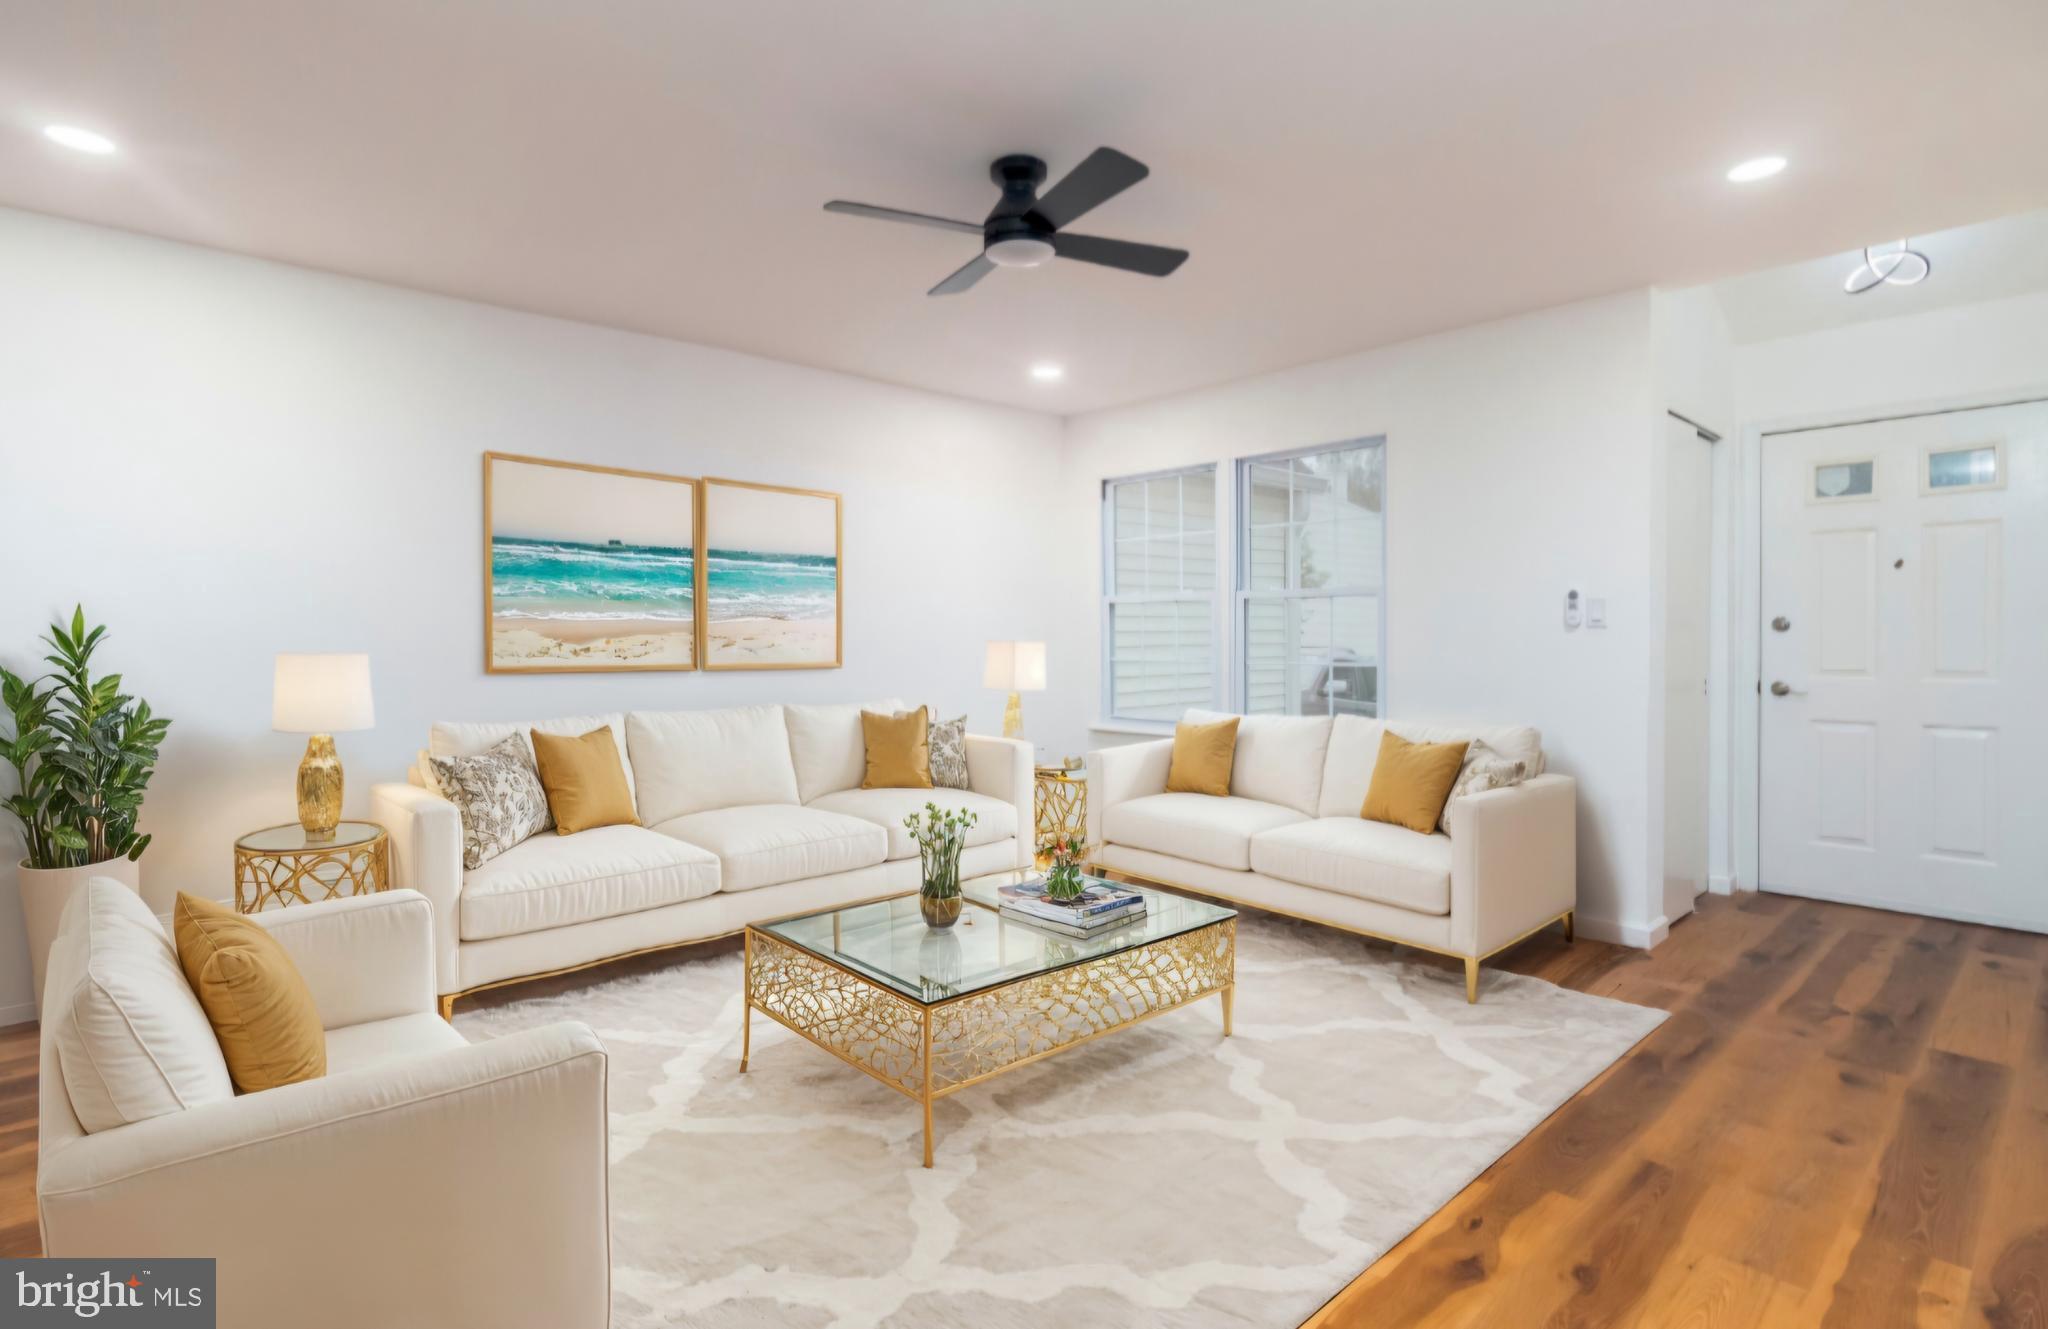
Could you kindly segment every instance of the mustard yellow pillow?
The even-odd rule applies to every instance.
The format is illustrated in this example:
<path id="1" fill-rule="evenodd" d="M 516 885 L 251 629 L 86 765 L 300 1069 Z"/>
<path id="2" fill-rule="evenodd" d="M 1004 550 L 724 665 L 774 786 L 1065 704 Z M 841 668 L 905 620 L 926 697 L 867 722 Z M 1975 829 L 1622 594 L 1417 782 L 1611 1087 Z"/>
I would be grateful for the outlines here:
<path id="1" fill-rule="evenodd" d="M 1193 792 L 1221 797 L 1228 796 L 1239 717 L 1234 717 L 1206 724 L 1179 723 L 1176 727 L 1166 788 L 1170 792 Z"/>
<path id="2" fill-rule="evenodd" d="M 530 732 L 537 772 L 559 835 L 569 835 L 597 827 L 639 824 L 611 727 L 603 726 L 577 737 Z"/>
<path id="3" fill-rule="evenodd" d="M 929 714 L 924 708 L 890 715 L 863 710 L 861 717 L 867 764 L 861 788 L 933 788 L 929 755 Z"/>
<path id="4" fill-rule="evenodd" d="M 180 892 L 173 911 L 173 929 L 180 965 L 210 1022 L 237 1091 L 248 1093 L 321 1077 L 327 1069 L 324 1030 L 311 994 L 287 952 L 264 927 L 223 904 Z"/>
<path id="5" fill-rule="evenodd" d="M 1389 730 L 1384 732 L 1368 791 L 1360 816 L 1365 819 L 1398 825 L 1422 834 L 1432 834 L 1461 768 L 1468 744 L 1464 743 L 1410 743 Z"/>

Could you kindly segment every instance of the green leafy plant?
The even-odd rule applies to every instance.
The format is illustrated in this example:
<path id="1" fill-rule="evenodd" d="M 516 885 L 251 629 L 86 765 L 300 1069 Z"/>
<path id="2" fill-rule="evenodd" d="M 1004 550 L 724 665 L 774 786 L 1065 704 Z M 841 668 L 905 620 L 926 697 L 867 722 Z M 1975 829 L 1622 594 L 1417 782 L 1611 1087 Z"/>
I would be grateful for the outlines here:
<path id="1" fill-rule="evenodd" d="M 1086 884 L 1081 872 L 1081 866 L 1086 856 L 1086 843 L 1080 835 L 1068 832 L 1048 839 L 1040 845 L 1039 853 L 1051 860 L 1045 883 L 1045 894 L 1055 901 L 1075 900 L 1085 892 Z"/>
<path id="2" fill-rule="evenodd" d="M 928 801 L 923 818 L 914 812 L 905 818 L 904 825 L 919 846 L 922 872 L 921 893 L 935 900 L 959 897 L 959 862 L 967 829 L 977 823 L 978 815 L 967 809 L 943 810 Z"/>
<path id="3" fill-rule="evenodd" d="M 0 742 L 0 754 L 15 771 L 19 791 L 0 803 L 21 822 L 27 851 L 26 866 L 43 869 L 83 866 L 118 858 L 139 859 L 151 839 L 134 829 L 169 720 L 153 716 L 148 703 L 120 692 L 121 674 L 92 678 L 91 656 L 106 634 L 105 626 L 88 628 L 80 605 L 68 626 L 54 624 L 43 640 L 52 653 L 44 657 L 53 672 L 28 680 L 0 666 L 0 702 L 12 719 L 14 734 Z"/>

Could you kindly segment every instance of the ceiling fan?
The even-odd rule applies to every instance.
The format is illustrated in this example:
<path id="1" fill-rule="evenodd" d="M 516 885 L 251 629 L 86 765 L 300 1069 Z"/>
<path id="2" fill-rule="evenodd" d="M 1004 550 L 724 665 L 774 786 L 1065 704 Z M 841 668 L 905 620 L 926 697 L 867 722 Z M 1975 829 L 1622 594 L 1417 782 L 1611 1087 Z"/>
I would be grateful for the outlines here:
<path id="1" fill-rule="evenodd" d="M 1147 177 L 1150 169 L 1128 155 L 1101 146 L 1041 197 L 1037 191 L 1048 175 L 1044 161 L 1034 156 L 1012 153 L 992 162 L 989 175 L 1003 195 L 983 222 L 976 223 L 842 200 L 825 203 L 826 211 L 980 235 L 983 252 L 928 291 L 929 296 L 947 295 L 966 291 L 996 266 L 1036 268 L 1057 256 L 1157 277 L 1169 275 L 1189 257 L 1185 250 L 1065 232 L 1065 226 Z"/>

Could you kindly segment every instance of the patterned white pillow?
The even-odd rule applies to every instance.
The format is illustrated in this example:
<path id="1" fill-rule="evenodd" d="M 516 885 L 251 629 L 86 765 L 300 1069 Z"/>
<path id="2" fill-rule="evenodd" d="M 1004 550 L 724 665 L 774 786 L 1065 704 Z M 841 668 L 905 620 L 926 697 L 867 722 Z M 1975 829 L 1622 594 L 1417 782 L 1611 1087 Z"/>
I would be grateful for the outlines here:
<path id="1" fill-rule="evenodd" d="M 935 715 L 928 731 L 930 771 L 934 787 L 960 789 L 968 789 L 970 785 L 965 746 L 966 715 L 949 721 L 938 721 Z"/>
<path id="2" fill-rule="evenodd" d="M 1526 762 L 1508 759 L 1480 738 L 1469 741 L 1460 772 L 1446 800 L 1436 828 L 1446 835 L 1450 834 L 1451 808 L 1460 798 L 1495 789 L 1511 787 L 1531 778 Z"/>
<path id="3" fill-rule="evenodd" d="M 463 861 L 466 869 L 473 869 L 553 825 L 544 789 L 534 768 L 525 737 L 515 732 L 484 752 L 469 756 L 430 758 L 431 771 L 441 793 L 458 807 L 463 830 Z"/>

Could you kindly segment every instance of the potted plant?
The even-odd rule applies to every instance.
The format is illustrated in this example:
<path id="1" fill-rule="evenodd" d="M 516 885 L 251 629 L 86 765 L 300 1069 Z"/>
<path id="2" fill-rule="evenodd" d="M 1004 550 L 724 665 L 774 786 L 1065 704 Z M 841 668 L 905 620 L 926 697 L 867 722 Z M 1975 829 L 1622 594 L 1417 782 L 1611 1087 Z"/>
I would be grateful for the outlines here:
<path id="1" fill-rule="evenodd" d="M 1039 852 L 1049 863 L 1045 884 L 1045 894 L 1054 901 L 1075 900 L 1084 893 L 1086 886 L 1081 870 L 1087 847 L 1079 834 L 1068 832 L 1049 839 L 1041 844 Z"/>
<path id="2" fill-rule="evenodd" d="M 121 692 L 121 675 L 91 676 L 92 655 L 105 636 L 105 626 L 88 627 L 80 606 L 67 628 L 58 622 L 42 640 L 50 647 L 51 673 L 26 679 L 0 666 L 0 702 L 12 720 L 13 736 L 0 740 L 0 755 L 13 769 L 18 791 L 0 802 L 20 823 L 26 854 L 19 864 L 20 893 L 30 946 L 35 996 L 39 1006 L 47 948 L 70 891 L 92 876 L 110 876 L 139 889 L 138 861 L 151 837 L 136 830 L 136 823 L 169 721 L 153 715 L 147 703 Z"/>
<path id="3" fill-rule="evenodd" d="M 923 818 L 914 813 L 905 818 L 904 824 L 919 847 L 921 862 L 920 908 L 927 925 L 934 928 L 950 928 L 958 918 L 962 907 L 959 880 L 959 862 L 967 829 L 977 823 L 979 817 L 968 809 L 942 810 L 928 801 Z"/>

